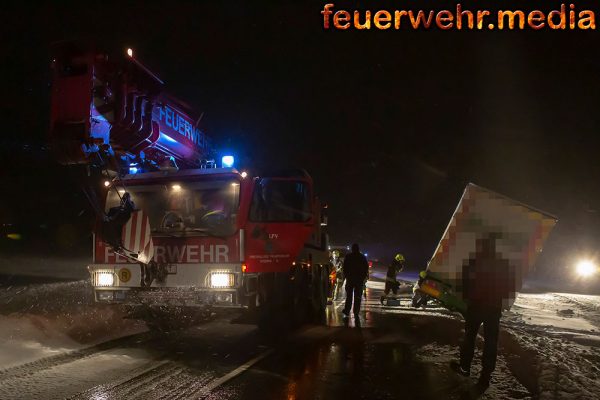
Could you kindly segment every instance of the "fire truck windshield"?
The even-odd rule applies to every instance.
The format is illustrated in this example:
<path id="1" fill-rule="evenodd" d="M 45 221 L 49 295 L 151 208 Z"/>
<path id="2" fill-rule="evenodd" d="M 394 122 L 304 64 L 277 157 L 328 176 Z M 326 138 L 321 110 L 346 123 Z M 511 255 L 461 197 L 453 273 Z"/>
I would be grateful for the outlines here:
<path id="1" fill-rule="evenodd" d="M 152 231 L 159 234 L 180 235 L 228 236 L 235 232 L 239 203 L 239 182 L 234 180 L 220 181 L 179 183 L 174 182 L 166 185 L 145 185 L 126 187 L 137 209 L 141 209 L 148 215 Z M 119 205 L 120 199 L 115 190 L 111 190 L 108 195 L 107 202 L 107 210 Z M 122 189 L 119 193 L 125 193 Z"/>

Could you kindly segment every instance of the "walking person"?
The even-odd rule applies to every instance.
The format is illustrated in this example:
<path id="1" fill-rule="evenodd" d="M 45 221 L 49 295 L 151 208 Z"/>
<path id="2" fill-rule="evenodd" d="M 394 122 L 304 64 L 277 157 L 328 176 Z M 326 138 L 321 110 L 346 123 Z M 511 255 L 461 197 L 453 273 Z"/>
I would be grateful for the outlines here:
<path id="1" fill-rule="evenodd" d="M 346 255 L 343 266 L 343 270 L 346 281 L 345 290 L 346 288 L 346 299 L 345 306 L 342 312 L 347 317 L 349 316 L 351 309 L 357 318 L 360 310 L 364 282 L 368 275 L 368 263 L 366 257 L 359 251 L 359 247 L 356 243 L 352 245 L 352 250 L 350 254 Z"/>
<path id="2" fill-rule="evenodd" d="M 398 291 L 400 284 L 397 279 L 397 274 L 404 269 L 405 257 L 399 253 L 395 255 L 395 256 L 392 262 L 388 267 L 385 284 L 384 293 L 380 299 L 381 304 L 384 305 L 384 301 L 391 291 L 395 297 L 398 293 Z"/>
<path id="3" fill-rule="evenodd" d="M 483 325 L 484 331 L 484 346 L 482 358 L 482 370 L 477 385 L 478 389 L 483 392 L 489 387 L 492 373 L 496 364 L 500 320 L 502 312 L 510 298 L 515 296 L 515 282 L 514 269 L 509 265 L 507 260 L 499 258 L 496 253 L 495 239 L 493 237 L 476 240 L 476 258 L 470 260 L 463 272 L 463 296 L 467 303 L 468 308 L 465 316 L 465 335 L 460 351 L 460 361 L 452 363 L 451 367 L 464 376 L 469 376 L 475 348 L 475 342 L 480 326 Z"/>

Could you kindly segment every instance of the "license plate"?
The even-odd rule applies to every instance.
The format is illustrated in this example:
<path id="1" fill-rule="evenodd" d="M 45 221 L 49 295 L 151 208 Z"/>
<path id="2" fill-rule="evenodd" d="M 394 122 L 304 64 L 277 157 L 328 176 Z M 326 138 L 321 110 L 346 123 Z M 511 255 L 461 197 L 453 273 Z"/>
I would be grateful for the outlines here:
<path id="1" fill-rule="evenodd" d="M 166 268 L 167 272 L 167 274 L 176 274 L 177 272 L 177 265 L 175 264 L 167 264 Z"/>

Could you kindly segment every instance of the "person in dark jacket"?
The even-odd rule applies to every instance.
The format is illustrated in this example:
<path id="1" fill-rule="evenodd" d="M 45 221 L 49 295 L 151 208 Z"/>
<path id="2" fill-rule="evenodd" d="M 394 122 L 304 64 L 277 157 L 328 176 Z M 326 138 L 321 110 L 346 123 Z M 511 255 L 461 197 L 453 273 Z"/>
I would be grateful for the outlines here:
<path id="1" fill-rule="evenodd" d="M 348 316 L 352 307 L 355 316 L 358 316 L 360 309 L 363 289 L 363 285 L 368 275 L 368 263 L 366 257 L 360 253 L 358 244 L 352 244 L 352 252 L 345 257 L 344 261 L 343 270 L 346 281 L 346 301 L 344 309 L 342 311 L 346 317 Z"/>
<path id="2" fill-rule="evenodd" d="M 499 258 L 496 252 L 495 240 L 493 237 L 476 240 L 476 256 L 463 269 L 463 296 L 468 306 L 465 318 L 465 336 L 460 350 L 460 363 L 453 363 L 453 368 L 462 375 L 469 376 L 472 361 L 474 354 L 476 336 L 482 323 L 484 328 L 484 346 L 482 360 L 482 370 L 479 378 L 478 385 L 483 392 L 489 385 L 492 373 L 495 369 L 497 354 L 497 345 L 499 333 L 499 327 L 502 310 L 507 307 L 509 299 L 515 296 L 515 275 L 513 267 L 509 265 L 508 260 Z"/>
<path id="3" fill-rule="evenodd" d="M 391 291 L 394 295 L 397 295 L 400 284 L 397 279 L 397 274 L 403 270 L 404 266 L 405 259 L 402 254 L 398 253 L 395 256 L 392 262 L 388 267 L 385 284 L 384 293 L 380 299 L 381 304 L 384 305 L 384 301 Z"/>

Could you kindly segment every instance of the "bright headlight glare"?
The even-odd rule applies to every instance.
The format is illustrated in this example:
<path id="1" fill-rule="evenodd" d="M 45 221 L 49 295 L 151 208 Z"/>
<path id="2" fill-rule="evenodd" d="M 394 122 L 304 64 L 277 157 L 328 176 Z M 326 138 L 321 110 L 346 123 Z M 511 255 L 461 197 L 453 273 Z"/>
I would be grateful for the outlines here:
<path id="1" fill-rule="evenodd" d="M 210 278 L 210 286 L 214 288 L 223 288 L 232 287 L 234 284 L 234 278 L 233 274 L 229 273 L 211 273 Z"/>
<path id="2" fill-rule="evenodd" d="M 110 272 L 97 272 L 96 275 L 96 285 L 99 286 L 113 286 L 114 282 L 114 274 Z"/>
<path id="3" fill-rule="evenodd" d="M 593 262 L 588 260 L 582 260 L 577 264 L 576 268 L 578 275 L 582 276 L 583 277 L 589 277 L 595 274 L 597 270 L 597 269 Z"/>

